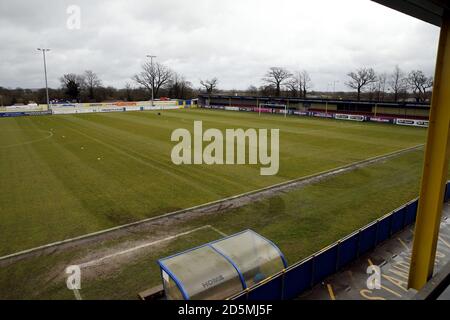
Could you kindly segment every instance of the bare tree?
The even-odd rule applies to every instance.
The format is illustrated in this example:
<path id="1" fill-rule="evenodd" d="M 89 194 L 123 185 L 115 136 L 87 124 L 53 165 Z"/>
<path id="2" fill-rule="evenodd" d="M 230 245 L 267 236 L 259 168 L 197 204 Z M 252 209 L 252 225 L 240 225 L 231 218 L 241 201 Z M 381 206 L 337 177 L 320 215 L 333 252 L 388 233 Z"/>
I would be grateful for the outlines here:
<path id="1" fill-rule="evenodd" d="M 272 95 L 274 90 L 273 86 L 269 85 L 263 85 L 258 88 L 259 95 L 260 94 L 262 96 L 268 96 Z"/>
<path id="2" fill-rule="evenodd" d="M 375 72 L 372 68 L 368 68 L 362 67 L 355 71 L 357 72 L 351 72 L 347 74 L 350 78 L 350 80 L 345 84 L 349 87 L 353 89 L 357 90 L 357 100 L 359 101 L 360 99 L 362 90 L 368 85 L 375 83 L 377 79 Z"/>
<path id="3" fill-rule="evenodd" d="M 217 88 L 218 84 L 218 79 L 216 78 L 211 78 L 213 79 L 201 80 L 200 79 L 200 84 L 204 87 L 207 93 L 210 94 L 214 92 Z"/>
<path id="4" fill-rule="evenodd" d="M 255 96 L 258 95 L 259 92 L 257 87 L 253 85 L 251 85 L 246 89 L 248 90 L 246 90 L 248 94 Z"/>
<path id="5" fill-rule="evenodd" d="M 407 83 L 413 93 L 417 102 L 425 102 L 428 97 L 429 92 L 428 89 L 432 88 L 433 84 L 433 77 L 428 77 L 420 70 L 414 70 L 409 73 L 407 79 Z"/>
<path id="6" fill-rule="evenodd" d="M 301 97 L 302 95 L 302 78 L 300 72 L 298 72 L 298 73 L 294 75 L 287 81 L 285 85 L 287 88 L 291 93 L 293 97 Z"/>
<path id="7" fill-rule="evenodd" d="M 126 99 L 127 101 L 131 101 L 133 100 L 133 96 L 132 95 L 133 89 L 130 83 L 128 81 L 125 85 L 125 91 Z"/>
<path id="8" fill-rule="evenodd" d="M 281 88 L 281 86 L 285 84 L 286 83 L 288 79 L 292 77 L 292 75 L 290 72 L 283 68 L 277 67 L 271 67 L 262 80 L 268 84 L 275 87 L 276 91 L 276 96 L 280 96 Z"/>
<path id="9" fill-rule="evenodd" d="M 66 95 L 69 96 L 70 99 L 79 101 L 80 94 L 83 87 L 85 87 L 85 80 L 83 76 L 78 75 L 71 73 L 69 74 L 64 74 L 60 79 L 61 84 L 64 90 Z"/>
<path id="10" fill-rule="evenodd" d="M 187 81 L 184 77 L 174 72 L 173 76 L 168 85 L 169 95 L 170 96 L 181 99 L 186 99 L 192 92 L 192 86 L 191 82 Z"/>
<path id="11" fill-rule="evenodd" d="M 137 83 L 144 87 L 150 92 L 153 90 L 155 97 L 158 97 L 160 89 L 169 83 L 172 78 L 173 72 L 167 67 L 160 63 L 153 63 L 147 62 L 142 65 L 142 69 L 143 69 L 140 73 L 135 75 L 132 79 Z"/>
<path id="12" fill-rule="evenodd" d="M 377 83 L 376 81 L 377 87 L 377 100 L 380 101 L 384 101 L 386 90 L 387 75 L 386 73 L 382 73 L 377 76 Z"/>
<path id="13" fill-rule="evenodd" d="M 399 98 L 400 93 L 405 91 L 406 89 L 406 81 L 405 76 L 403 72 L 397 64 L 394 69 L 393 73 L 390 76 L 389 83 L 389 87 L 392 91 L 394 96 L 394 101 L 397 102 Z"/>
<path id="14" fill-rule="evenodd" d="M 372 101 L 377 99 L 378 84 L 377 81 L 366 86 L 365 93 L 366 91 L 366 99 Z"/>
<path id="15" fill-rule="evenodd" d="M 311 80 L 311 79 L 308 72 L 305 70 L 303 70 L 300 75 L 301 79 L 301 86 L 302 96 L 305 100 L 308 90 L 312 87 Z"/>
<path id="16" fill-rule="evenodd" d="M 95 89 L 101 86 L 102 84 L 101 80 L 98 77 L 94 72 L 90 70 L 86 70 L 83 76 L 84 78 L 84 84 L 88 92 L 89 99 L 94 99 L 94 97 Z"/>

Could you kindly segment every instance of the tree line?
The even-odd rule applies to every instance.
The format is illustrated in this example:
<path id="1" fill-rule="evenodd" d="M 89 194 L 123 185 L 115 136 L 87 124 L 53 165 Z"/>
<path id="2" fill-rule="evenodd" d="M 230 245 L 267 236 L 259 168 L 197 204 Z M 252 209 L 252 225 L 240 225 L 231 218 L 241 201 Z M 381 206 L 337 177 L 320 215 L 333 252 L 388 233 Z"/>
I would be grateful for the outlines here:
<path id="1" fill-rule="evenodd" d="M 112 87 L 107 87 L 107 95 L 106 100 L 124 100 L 128 101 L 143 100 L 150 100 L 152 89 L 155 98 L 164 97 L 184 99 L 190 99 L 196 95 L 193 88 L 192 84 L 183 77 L 166 66 L 160 63 L 143 63 L 142 70 L 131 78 L 132 82 L 127 82 L 124 89 L 118 90 Z M 102 82 L 99 78 L 96 73 L 89 70 L 80 75 L 74 74 L 65 74 L 60 78 L 61 88 L 66 97 L 71 101 L 96 102 L 105 100 Z"/>
<path id="2" fill-rule="evenodd" d="M 81 74 L 70 73 L 62 75 L 59 79 L 60 87 L 55 89 L 49 87 L 49 94 L 51 102 L 55 103 L 60 102 L 81 102 L 124 101 L 143 101 L 151 99 L 152 87 L 155 98 L 163 97 L 183 99 L 191 99 L 197 97 L 199 90 L 194 89 L 192 83 L 188 81 L 181 75 L 175 72 L 168 67 L 160 63 L 144 63 L 140 72 L 131 77 L 130 81 L 125 84 L 124 88 L 118 89 L 111 86 L 104 86 L 102 81 L 98 75 L 90 69 Z M 45 88 L 36 90 L 19 88 L 11 89 L 0 87 L 0 105 L 26 104 L 31 102 L 46 103 L 46 97 Z"/>
<path id="3" fill-rule="evenodd" d="M 354 92 L 341 92 L 337 95 L 358 100 L 387 101 L 392 101 L 396 102 L 410 98 L 414 99 L 418 102 L 424 102 L 429 100 L 431 96 L 431 90 L 433 86 L 433 78 L 426 75 L 422 70 L 412 70 L 407 74 L 401 70 L 397 65 L 390 74 L 384 73 L 376 73 L 373 68 L 362 67 L 347 73 L 348 80 L 344 84 Z M 291 72 L 284 68 L 278 67 L 271 67 L 262 79 L 264 85 L 258 89 L 254 86 L 250 86 L 248 91 L 254 94 L 259 92 L 263 95 L 273 95 L 278 96 L 283 95 L 293 97 L 306 98 L 313 85 L 309 74 L 306 70 Z M 318 92 L 310 92 L 313 94 Z"/>
<path id="4" fill-rule="evenodd" d="M 293 72 L 281 67 L 270 67 L 261 79 L 262 85 L 258 87 L 253 85 L 244 90 L 223 91 L 219 89 L 219 81 L 217 77 L 200 80 L 201 88 L 195 89 L 190 81 L 164 64 L 146 62 L 141 66 L 141 71 L 131 77 L 130 82 L 127 82 L 124 88 L 118 89 L 111 86 L 104 86 L 99 76 L 90 69 L 81 74 L 69 73 L 59 77 L 60 88 L 48 90 L 52 101 L 90 102 L 96 102 L 118 100 L 129 101 L 150 100 L 152 89 L 155 98 L 164 97 L 183 99 L 192 99 L 202 92 L 210 94 L 215 93 L 234 93 L 243 95 L 264 96 L 282 96 L 303 98 L 312 97 L 330 97 L 329 92 L 312 91 L 313 84 L 309 73 L 305 70 L 298 70 Z M 344 84 L 352 91 L 333 92 L 332 98 L 339 98 L 378 101 L 403 101 L 407 99 L 413 99 L 418 102 L 424 102 L 430 99 L 434 79 L 420 70 L 414 70 L 406 73 L 397 65 L 391 73 L 376 73 L 373 68 L 362 67 L 347 73 L 348 80 Z M 0 105 L 10 105 L 33 102 L 46 103 L 45 89 L 32 90 L 28 89 L 8 89 L 0 87 Z"/>
<path id="5" fill-rule="evenodd" d="M 372 97 L 373 95 L 377 101 L 384 101 L 389 93 L 393 101 L 397 102 L 400 99 L 404 100 L 410 93 L 417 102 L 424 102 L 430 99 L 433 85 L 433 77 L 425 75 L 424 71 L 418 70 L 413 70 L 406 74 L 401 70 L 399 66 L 396 66 L 391 74 L 384 73 L 378 74 L 371 68 L 367 68 L 363 67 L 347 74 L 349 80 L 345 84 L 350 88 L 356 90 L 356 97 L 359 102 L 361 95 L 365 92 L 369 93 L 370 100 L 374 100 Z"/>

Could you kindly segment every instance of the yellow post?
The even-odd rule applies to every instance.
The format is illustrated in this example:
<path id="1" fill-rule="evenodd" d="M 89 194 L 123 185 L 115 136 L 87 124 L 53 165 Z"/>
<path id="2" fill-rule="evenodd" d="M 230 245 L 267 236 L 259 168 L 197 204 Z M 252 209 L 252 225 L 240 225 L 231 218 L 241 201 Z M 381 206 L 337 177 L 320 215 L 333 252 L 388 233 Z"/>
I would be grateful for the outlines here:
<path id="1" fill-rule="evenodd" d="M 440 34 L 433 92 L 431 105 L 430 118 L 422 179 L 412 255 L 409 279 L 409 287 L 420 290 L 433 275 L 433 271 L 441 216 L 443 205 L 443 200 L 448 169 L 449 151 L 450 100 L 450 15 L 447 11 L 444 16 Z"/>

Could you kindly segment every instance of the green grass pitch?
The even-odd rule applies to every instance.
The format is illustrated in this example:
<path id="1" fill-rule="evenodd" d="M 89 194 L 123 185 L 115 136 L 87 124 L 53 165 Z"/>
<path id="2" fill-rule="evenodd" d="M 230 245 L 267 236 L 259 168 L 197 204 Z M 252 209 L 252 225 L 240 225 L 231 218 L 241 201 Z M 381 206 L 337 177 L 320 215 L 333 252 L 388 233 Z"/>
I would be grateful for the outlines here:
<path id="1" fill-rule="evenodd" d="M 404 148 L 424 143 L 426 130 L 421 129 L 388 125 L 293 117 L 284 118 L 279 116 L 237 112 L 212 111 L 194 109 L 165 111 L 160 116 L 155 112 L 141 112 L 25 117 L 0 119 L 0 183 L 1 191 L 0 256 L 29 248 L 127 223 L 238 194 Z M 175 143 L 170 141 L 171 132 L 178 127 L 192 130 L 194 120 L 202 120 L 204 128 L 280 128 L 280 170 L 276 176 L 259 176 L 259 165 L 220 166 L 194 165 L 175 166 L 171 163 L 170 152 Z"/>
<path id="2" fill-rule="evenodd" d="M 186 221 L 177 221 L 167 226 L 161 225 L 157 230 L 157 238 L 163 238 L 183 232 L 203 227 L 203 229 L 185 236 L 140 250 L 133 255 L 124 257 L 120 262 L 114 259 L 108 260 L 97 267 L 82 269 L 83 273 L 81 295 L 83 299 L 136 299 L 138 293 L 161 283 L 160 274 L 156 260 L 222 237 L 217 231 L 204 226 L 211 225 L 222 233 L 231 234 L 250 228 L 274 241 L 284 253 L 289 264 L 295 263 L 389 212 L 417 196 L 423 152 L 419 150 L 343 174 L 325 179 L 300 189 L 272 196 L 239 208 L 229 209 L 225 213 L 193 218 Z M 112 240 L 98 242 L 24 259 L 0 268 L 0 299 L 75 299 L 74 294 L 66 288 L 65 268 L 69 265 L 92 261 L 94 255 L 102 257 L 114 250 L 123 250 L 122 245 L 134 240 L 144 241 L 150 235 L 146 230 Z"/>

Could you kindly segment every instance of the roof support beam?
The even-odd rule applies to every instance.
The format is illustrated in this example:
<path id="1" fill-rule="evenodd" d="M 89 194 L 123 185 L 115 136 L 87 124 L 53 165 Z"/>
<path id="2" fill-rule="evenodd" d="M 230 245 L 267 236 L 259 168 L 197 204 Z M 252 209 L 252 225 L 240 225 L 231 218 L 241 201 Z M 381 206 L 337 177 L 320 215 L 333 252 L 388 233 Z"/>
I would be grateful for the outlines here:
<path id="1" fill-rule="evenodd" d="M 449 9 L 450 2 L 447 0 L 373 0 L 373 1 L 381 4 L 395 10 L 414 17 L 423 21 L 427 22 L 436 26 L 441 26 L 442 22 L 442 16 L 445 9 Z"/>
<path id="2" fill-rule="evenodd" d="M 422 179 L 412 255 L 408 287 L 420 290 L 432 276 L 435 260 L 440 221 L 442 212 L 445 184 L 447 180 L 449 155 L 450 109 L 450 13 L 445 11 L 441 28 L 435 74 L 435 80 L 431 104 L 430 118 Z"/>

